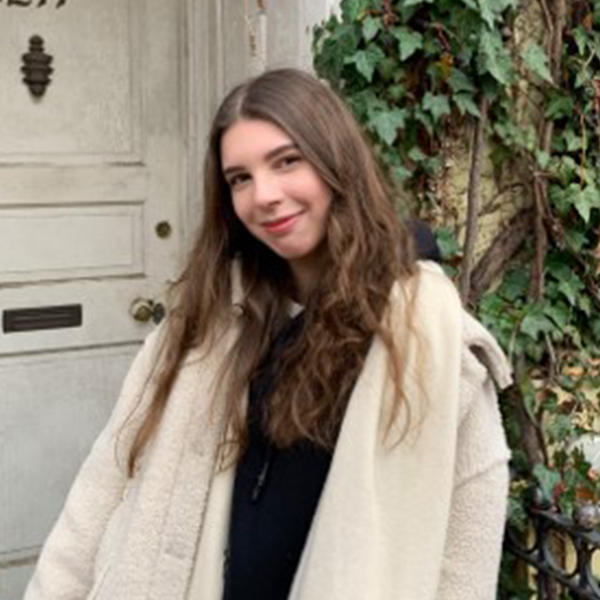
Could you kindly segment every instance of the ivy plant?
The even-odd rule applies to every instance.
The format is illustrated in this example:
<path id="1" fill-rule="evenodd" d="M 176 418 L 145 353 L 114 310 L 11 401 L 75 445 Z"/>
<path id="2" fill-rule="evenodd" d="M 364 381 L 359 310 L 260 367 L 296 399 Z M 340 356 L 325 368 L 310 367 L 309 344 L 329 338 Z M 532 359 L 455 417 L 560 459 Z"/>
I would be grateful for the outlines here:
<path id="1" fill-rule="evenodd" d="M 517 0 L 497 0 L 493 2 L 478 2 L 474 0 L 454 0 L 387 2 L 379 0 L 350 0 L 341 3 L 341 17 L 332 16 L 324 25 L 316 28 L 314 39 L 315 56 L 314 65 L 318 74 L 329 81 L 345 98 L 357 119 L 363 124 L 377 146 L 382 159 L 397 182 L 401 182 L 421 200 L 426 192 L 428 178 L 436 175 L 443 163 L 443 141 L 450 132 L 459 135 L 464 120 L 470 116 L 478 117 L 480 96 L 484 93 L 492 103 L 504 95 L 506 89 L 516 78 L 509 51 L 503 41 L 502 26 L 508 12 L 515 8 Z"/>

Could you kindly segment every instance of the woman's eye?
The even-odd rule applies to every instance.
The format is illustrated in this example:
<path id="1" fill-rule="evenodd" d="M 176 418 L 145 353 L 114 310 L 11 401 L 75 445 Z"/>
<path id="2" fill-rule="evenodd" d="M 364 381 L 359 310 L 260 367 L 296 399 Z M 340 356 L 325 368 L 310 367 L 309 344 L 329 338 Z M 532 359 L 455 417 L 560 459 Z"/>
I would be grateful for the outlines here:
<path id="1" fill-rule="evenodd" d="M 297 155 L 287 155 L 278 160 L 276 166 L 284 167 L 284 168 L 292 165 L 300 161 L 301 160 L 301 156 Z"/>
<path id="2" fill-rule="evenodd" d="M 230 187 L 232 188 L 240 186 L 242 184 L 249 179 L 249 175 L 241 173 L 243 174 L 238 174 L 231 177 L 228 182 Z"/>

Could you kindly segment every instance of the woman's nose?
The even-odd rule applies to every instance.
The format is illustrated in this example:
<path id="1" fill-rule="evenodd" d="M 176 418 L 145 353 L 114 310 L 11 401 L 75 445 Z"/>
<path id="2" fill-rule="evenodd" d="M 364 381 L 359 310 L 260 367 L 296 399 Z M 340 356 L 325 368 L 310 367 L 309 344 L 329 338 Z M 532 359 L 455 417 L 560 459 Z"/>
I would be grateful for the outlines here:
<path id="1" fill-rule="evenodd" d="M 282 191 L 276 177 L 271 174 L 261 173 L 263 174 L 256 174 L 254 178 L 254 202 L 259 205 L 268 206 L 279 202 L 282 198 Z"/>

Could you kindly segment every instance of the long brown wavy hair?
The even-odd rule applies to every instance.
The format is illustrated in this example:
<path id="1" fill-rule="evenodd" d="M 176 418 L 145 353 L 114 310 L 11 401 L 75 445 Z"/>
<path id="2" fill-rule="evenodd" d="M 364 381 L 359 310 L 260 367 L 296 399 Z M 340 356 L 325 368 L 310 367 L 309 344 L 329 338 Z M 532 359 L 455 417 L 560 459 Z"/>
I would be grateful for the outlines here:
<path id="1" fill-rule="evenodd" d="M 174 304 L 167 319 L 165 340 L 152 401 L 131 449 L 128 466 L 132 474 L 136 460 L 154 433 L 161 418 L 180 363 L 189 348 L 214 342 L 217 328 L 231 319 L 232 295 L 231 273 L 233 261 L 239 262 L 243 295 L 239 334 L 221 369 L 223 384 L 215 392 L 213 402 L 225 402 L 237 457 L 247 442 L 244 390 L 256 373 L 269 346 L 288 318 L 289 296 L 293 283 L 287 263 L 247 232 L 233 211 L 229 187 L 222 173 L 220 144 L 224 132 L 238 119 L 261 119 L 278 126 L 294 141 L 305 160 L 309 161 L 333 193 L 326 228 L 327 268 L 307 304 L 301 331 L 278 362 L 274 390 L 267 402 L 265 427 L 270 438 L 278 447 L 288 447 L 304 437 L 324 448 L 333 449 L 351 390 L 358 375 L 374 335 L 380 336 L 389 354 L 391 375 L 396 387 L 396 400 L 390 417 L 394 419 L 405 400 L 401 389 L 402 351 L 384 316 L 393 281 L 409 279 L 415 271 L 411 237 L 397 218 L 393 205 L 393 192 L 354 119 L 340 99 L 326 85 L 307 73 L 292 69 L 280 69 L 267 72 L 234 88 L 223 101 L 213 121 L 204 166 L 204 213 L 201 228 L 187 264 L 173 291 Z"/>

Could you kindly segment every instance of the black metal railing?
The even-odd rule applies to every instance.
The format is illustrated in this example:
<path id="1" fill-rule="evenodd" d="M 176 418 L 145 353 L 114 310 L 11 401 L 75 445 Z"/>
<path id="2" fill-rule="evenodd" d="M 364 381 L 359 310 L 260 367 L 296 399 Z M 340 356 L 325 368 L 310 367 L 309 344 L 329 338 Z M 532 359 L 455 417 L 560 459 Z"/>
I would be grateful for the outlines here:
<path id="1" fill-rule="evenodd" d="M 593 552 L 600 552 L 600 533 L 579 518 L 577 521 L 549 510 L 531 509 L 529 513 L 531 520 L 531 530 L 525 533 L 520 533 L 507 528 L 505 539 L 505 550 L 535 569 L 536 589 L 537 600 L 552 600 L 565 597 L 563 592 L 567 592 L 569 596 L 575 600 L 600 600 L 600 584 L 592 569 Z"/>

